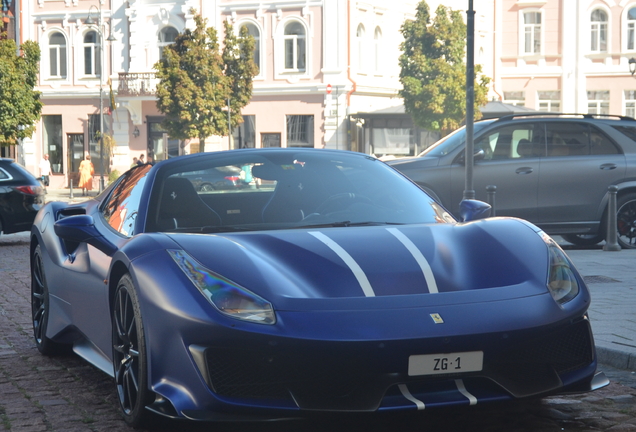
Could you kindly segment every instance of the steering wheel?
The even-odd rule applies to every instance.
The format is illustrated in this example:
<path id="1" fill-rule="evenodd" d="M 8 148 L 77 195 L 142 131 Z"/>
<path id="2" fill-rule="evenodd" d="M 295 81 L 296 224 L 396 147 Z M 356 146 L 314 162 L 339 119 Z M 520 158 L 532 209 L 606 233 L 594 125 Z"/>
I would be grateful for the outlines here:
<path id="1" fill-rule="evenodd" d="M 346 209 L 348 207 L 355 202 L 360 202 L 368 204 L 373 204 L 372 200 L 365 196 L 353 193 L 339 193 L 329 197 L 325 200 L 315 209 L 314 213 L 325 214 Z"/>

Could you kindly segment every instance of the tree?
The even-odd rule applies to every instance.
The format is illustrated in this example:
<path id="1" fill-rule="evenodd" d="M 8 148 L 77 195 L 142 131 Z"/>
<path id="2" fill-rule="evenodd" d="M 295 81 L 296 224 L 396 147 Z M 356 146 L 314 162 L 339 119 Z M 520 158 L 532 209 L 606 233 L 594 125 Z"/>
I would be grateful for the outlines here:
<path id="1" fill-rule="evenodd" d="M 216 29 L 206 27 L 207 22 L 199 13 L 193 17 L 197 27 L 193 30 L 187 29 L 175 39 L 175 43 L 165 48 L 163 59 L 154 65 L 159 81 L 157 88 L 157 108 L 167 116 L 163 124 L 170 136 L 179 139 L 198 137 L 200 144 L 200 151 L 205 151 L 205 138 L 214 135 L 225 135 L 229 132 L 227 104 L 230 99 L 231 123 L 236 125 L 241 121 L 240 110 L 250 101 L 252 90 L 252 80 L 256 70 L 251 54 L 245 55 L 246 49 L 254 46 L 253 38 L 243 33 L 237 38 L 226 23 L 225 48 L 221 56 Z"/>
<path id="2" fill-rule="evenodd" d="M 253 60 L 253 55 L 255 46 L 255 42 L 253 37 L 249 35 L 247 28 L 244 26 L 240 29 L 239 36 L 237 37 L 231 24 L 227 21 L 224 22 L 225 32 L 224 46 L 222 57 L 225 66 L 224 73 L 229 80 L 230 94 L 229 99 L 229 106 L 231 118 L 231 127 L 233 128 L 239 125 L 243 121 L 241 113 L 241 109 L 248 104 L 252 96 L 253 84 L 253 77 L 258 74 L 258 67 Z"/>
<path id="3" fill-rule="evenodd" d="M 7 38 L 6 32 L 0 35 L 0 145 L 4 146 L 15 145 L 20 139 L 32 136 L 35 129 L 35 124 L 40 118 L 42 107 L 40 99 L 41 93 L 33 90 L 36 84 L 40 58 L 40 50 L 38 44 L 33 41 L 28 41 L 21 45 L 22 55 L 18 55 L 15 41 Z"/>
<path id="4" fill-rule="evenodd" d="M 458 128 L 465 119 L 466 113 L 466 65 L 464 61 L 464 54 L 466 35 L 466 26 L 459 11 L 453 11 L 441 5 L 437 8 L 435 17 L 432 24 L 428 4 L 422 0 L 417 6 L 416 20 L 404 22 L 401 30 L 404 40 L 401 46 L 403 53 L 399 59 L 401 69 L 400 78 L 403 88 L 399 93 L 403 98 L 406 112 L 410 114 L 415 124 L 425 129 L 439 131 L 445 135 Z M 475 65 L 475 75 L 474 97 L 476 118 L 480 116 L 479 106 L 486 104 L 489 78 L 481 74 L 481 65 Z"/>

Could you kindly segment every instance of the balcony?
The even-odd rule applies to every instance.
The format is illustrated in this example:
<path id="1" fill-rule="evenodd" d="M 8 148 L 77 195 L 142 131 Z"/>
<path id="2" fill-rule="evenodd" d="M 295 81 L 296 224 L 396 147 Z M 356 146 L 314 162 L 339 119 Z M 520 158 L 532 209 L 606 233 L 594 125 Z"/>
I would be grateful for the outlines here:
<path id="1" fill-rule="evenodd" d="M 155 96 L 156 92 L 156 87 L 158 80 L 155 73 L 119 73 L 119 83 L 117 92 L 118 96 Z"/>

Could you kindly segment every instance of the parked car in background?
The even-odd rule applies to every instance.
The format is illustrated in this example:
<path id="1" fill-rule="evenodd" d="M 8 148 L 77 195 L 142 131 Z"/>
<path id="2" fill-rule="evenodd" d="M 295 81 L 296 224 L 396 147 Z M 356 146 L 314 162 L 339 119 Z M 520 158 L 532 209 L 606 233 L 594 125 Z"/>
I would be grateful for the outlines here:
<path id="1" fill-rule="evenodd" d="M 234 421 L 298 418 L 318 412 L 356 412 L 364 415 L 499 402 L 564 392 L 586 392 L 609 384 L 598 368 L 592 332 L 587 315 L 591 293 L 563 250 L 541 230 L 524 220 L 509 218 L 486 218 L 491 206 L 474 200 L 463 202 L 462 222 L 453 218 L 446 210 L 405 177 L 370 155 L 326 149 L 268 148 L 192 154 L 130 169 L 96 198 L 77 204 L 48 202 L 33 223 L 30 254 L 32 319 L 35 343 L 44 356 L 69 349 L 111 376 L 124 419 L 133 427 L 142 427 L 156 415 L 181 419 Z M 248 167 L 261 187 L 213 192 L 196 191 L 188 179 L 190 172 L 235 166 Z"/>
<path id="2" fill-rule="evenodd" d="M 581 245 L 596 244 L 605 238 L 607 223 L 608 187 L 615 184 L 618 188 L 617 201 L 617 219 L 618 241 L 623 248 L 636 248 L 636 120 L 628 117 L 597 115 L 571 115 L 547 113 L 510 115 L 496 120 L 477 121 L 474 125 L 474 188 L 477 199 L 487 200 L 487 186 L 496 185 L 495 209 L 497 216 L 515 216 L 532 222 L 549 234 L 560 235 L 569 242 Z M 412 180 L 434 197 L 456 216 L 465 187 L 465 128 L 461 128 L 428 148 L 416 157 L 386 161 Z"/>
<path id="3" fill-rule="evenodd" d="M 4 158 L 0 158 L 0 233 L 7 234 L 23 231 L 29 231 L 37 213 L 44 203 L 44 189 L 40 182 L 29 172 L 11 159 Z"/>
<path id="4" fill-rule="evenodd" d="M 232 166 L 224 166 L 215 168 L 205 169 L 182 174 L 182 176 L 188 178 L 194 186 L 197 191 L 207 192 L 217 190 L 226 190 L 244 187 L 246 184 L 241 177 L 242 170 L 238 167 Z"/>

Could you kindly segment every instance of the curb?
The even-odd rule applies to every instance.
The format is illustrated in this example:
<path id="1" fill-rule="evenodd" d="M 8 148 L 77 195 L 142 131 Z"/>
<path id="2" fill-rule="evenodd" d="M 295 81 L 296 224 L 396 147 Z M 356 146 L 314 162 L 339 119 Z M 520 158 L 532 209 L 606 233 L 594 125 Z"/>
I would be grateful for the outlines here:
<path id="1" fill-rule="evenodd" d="M 619 350 L 604 347 L 596 346 L 597 358 L 599 364 L 606 365 L 619 369 L 636 371 L 636 356 Z"/>

